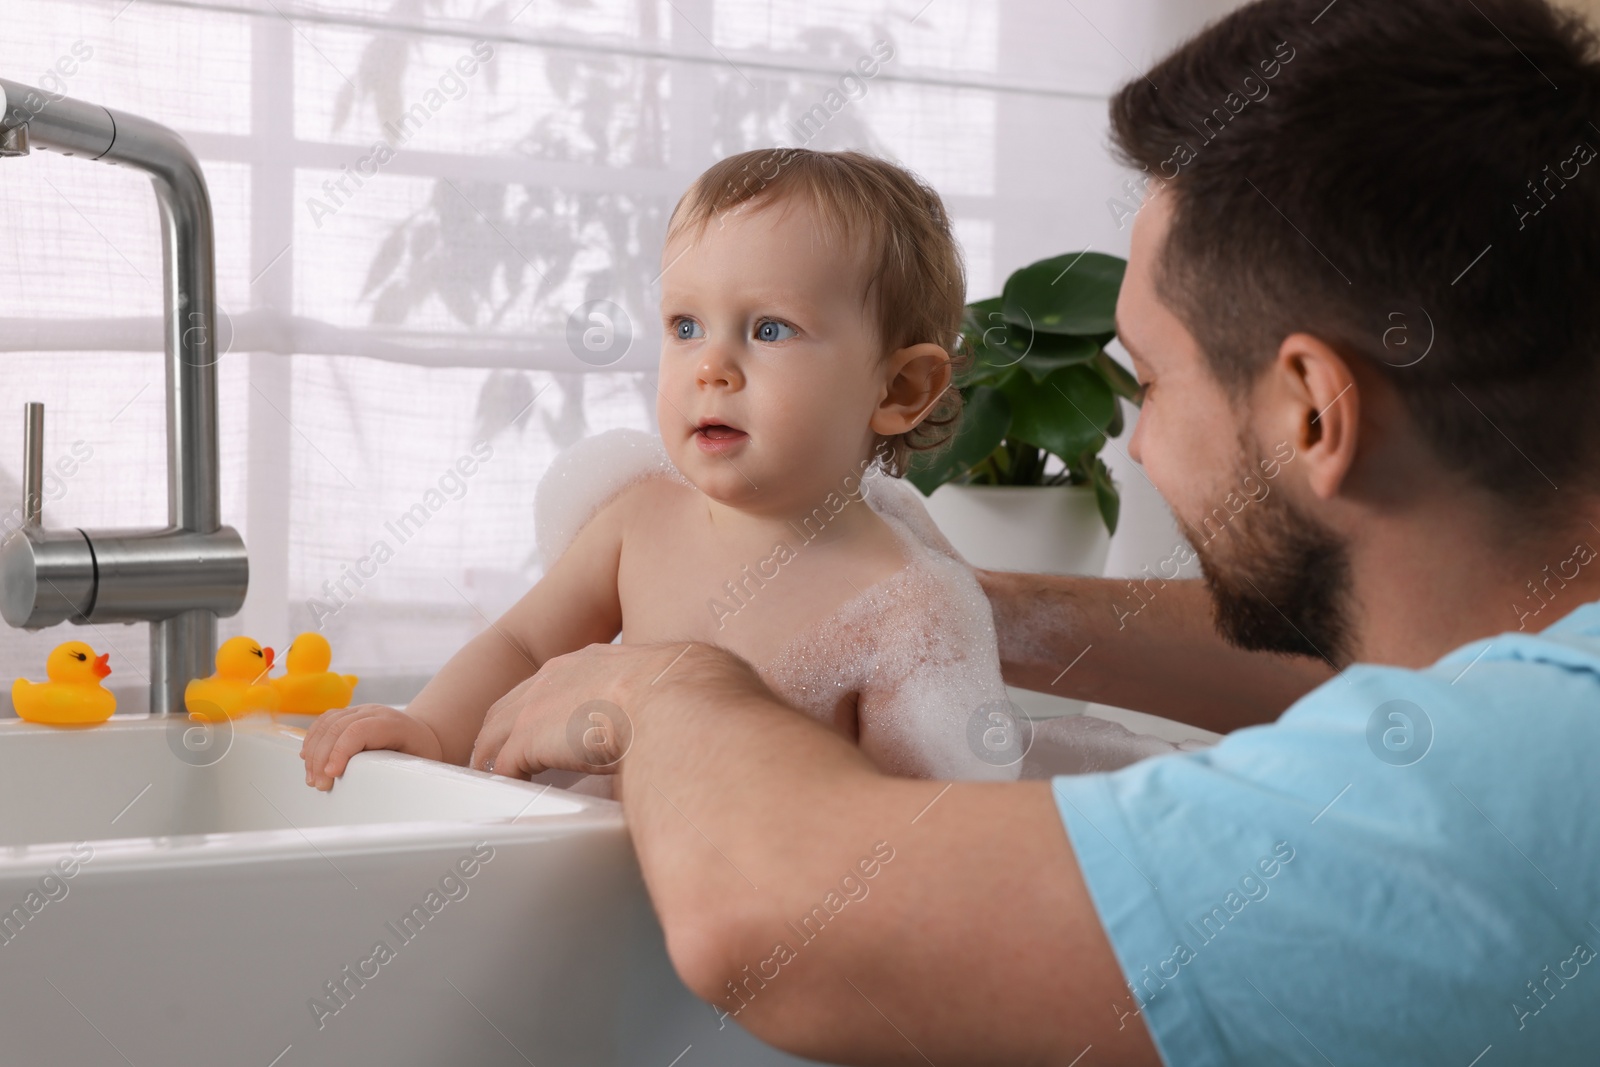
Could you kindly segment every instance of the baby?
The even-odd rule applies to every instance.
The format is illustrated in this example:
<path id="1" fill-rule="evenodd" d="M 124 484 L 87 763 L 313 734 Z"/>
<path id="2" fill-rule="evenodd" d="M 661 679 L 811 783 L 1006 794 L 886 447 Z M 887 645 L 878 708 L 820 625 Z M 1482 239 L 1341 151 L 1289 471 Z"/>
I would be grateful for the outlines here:
<path id="1" fill-rule="evenodd" d="M 541 483 L 536 508 L 545 575 L 512 609 L 454 656 L 403 712 L 370 705 L 326 714 L 309 730 L 304 749 L 310 785 L 332 787 L 328 757 L 338 737 L 354 732 L 345 747 L 384 748 L 465 765 L 489 707 L 549 659 L 597 642 L 703 641 L 721 645 L 749 661 L 778 695 L 853 741 L 886 773 L 919 777 L 1013 779 L 1018 776 L 990 609 L 974 577 L 929 520 L 915 491 L 899 480 L 912 453 L 947 440 L 960 413 L 960 395 L 951 385 L 965 296 L 964 270 L 943 204 L 933 190 L 891 163 L 852 153 L 777 150 L 736 155 L 710 168 L 687 192 L 672 215 L 663 256 L 658 416 L 660 439 L 631 430 L 602 434 L 564 452 Z"/>

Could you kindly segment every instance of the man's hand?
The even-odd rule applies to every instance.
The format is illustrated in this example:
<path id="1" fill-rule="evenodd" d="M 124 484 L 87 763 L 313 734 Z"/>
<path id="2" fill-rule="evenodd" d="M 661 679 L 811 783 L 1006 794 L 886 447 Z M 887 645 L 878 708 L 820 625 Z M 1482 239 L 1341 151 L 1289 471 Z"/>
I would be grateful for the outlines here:
<path id="1" fill-rule="evenodd" d="M 515 687 L 490 708 L 469 760 L 471 767 L 514 778 L 527 778 L 550 768 L 606 775 L 618 772 L 650 699 L 683 680 L 692 678 L 701 683 L 733 674 L 746 676 L 758 689 L 762 685 L 749 665 L 728 651 L 698 642 L 646 645 L 597 644 L 547 661 L 534 676 Z"/>
<path id="2" fill-rule="evenodd" d="M 360 751 L 377 749 L 397 751 L 438 761 L 443 759 L 441 744 L 431 727 L 406 713 L 381 705 L 369 704 L 324 712 L 310 728 L 302 745 L 301 755 L 306 764 L 307 784 L 322 790 L 331 789 L 334 779 L 342 775 L 351 757 Z"/>

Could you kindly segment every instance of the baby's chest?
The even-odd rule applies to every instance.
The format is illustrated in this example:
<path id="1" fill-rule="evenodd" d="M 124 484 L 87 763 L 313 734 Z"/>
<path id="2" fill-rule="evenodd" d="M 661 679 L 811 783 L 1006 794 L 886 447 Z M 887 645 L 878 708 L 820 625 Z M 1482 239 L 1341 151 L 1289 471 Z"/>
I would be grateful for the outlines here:
<path id="1" fill-rule="evenodd" d="M 623 640 L 632 643 L 685 640 L 705 641 L 727 648 L 760 667 L 782 652 L 796 636 L 815 629 L 855 594 L 854 587 L 819 558 L 806 560 L 776 547 L 735 550 L 682 538 L 675 543 L 665 539 L 628 547 L 620 561 L 618 587 L 623 619 Z"/>

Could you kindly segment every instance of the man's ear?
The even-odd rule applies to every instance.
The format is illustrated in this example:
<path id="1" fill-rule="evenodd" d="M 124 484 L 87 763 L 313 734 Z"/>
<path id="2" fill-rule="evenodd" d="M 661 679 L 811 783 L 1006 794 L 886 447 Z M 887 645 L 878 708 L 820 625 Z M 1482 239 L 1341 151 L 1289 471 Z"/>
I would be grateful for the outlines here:
<path id="1" fill-rule="evenodd" d="M 1286 439 L 1294 448 L 1301 477 L 1309 489 L 1319 497 L 1327 500 L 1339 493 L 1355 463 L 1360 436 L 1361 392 L 1355 372 L 1348 361 L 1323 340 L 1307 333 L 1294 333 L 1284 339 L 1269 373 L 1257 388 L 1257 404 L 1265 404 L 1263 424 L 1275 440 L 1261 443 L 1269 446 Z"/>
<path id="2" fill-rule="evenodd" d="M 918 425 L 950 385 L 952 376 L 950 356 L 945 349 L 935 343 L 920 343 L 894 351 L 885 363 L 883 393 L 870 422 L 871 429 L 879 435 L 892 436 L 904 433 Z"/>

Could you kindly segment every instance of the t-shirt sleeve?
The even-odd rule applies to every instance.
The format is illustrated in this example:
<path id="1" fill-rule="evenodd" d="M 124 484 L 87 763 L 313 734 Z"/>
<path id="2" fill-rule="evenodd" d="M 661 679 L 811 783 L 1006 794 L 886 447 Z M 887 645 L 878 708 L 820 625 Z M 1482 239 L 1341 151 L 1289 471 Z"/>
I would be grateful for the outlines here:
<path id="1" fill-rule="evenodd" d="M 1113 772 L 1051 778 L 1052 793 L 1094 904 L 1124 973 L 1129 990 L 1110 1010 L 1124 1021 L 1142 1017 L 1168 1065 L 1435 1063 L 1466 1067 L 1492 1045 L 1496 1063 L 1594 1062 L 1599 1032 L 1600 861 L 1589 811 L 1597 798 L 1590 761 L 1600 734 L 1596 678 L 1535 664 L 1486 660 L 1474 667 L 1470 685 L 1451 686 L 1450 675 L 1356 666 L 1301 701 L 1276 724 L 1237 731 L 1209 750 L 1156 757 Z M 1506 729 L 1518 716 L 1537 722 L 1520 731 Z"/>

